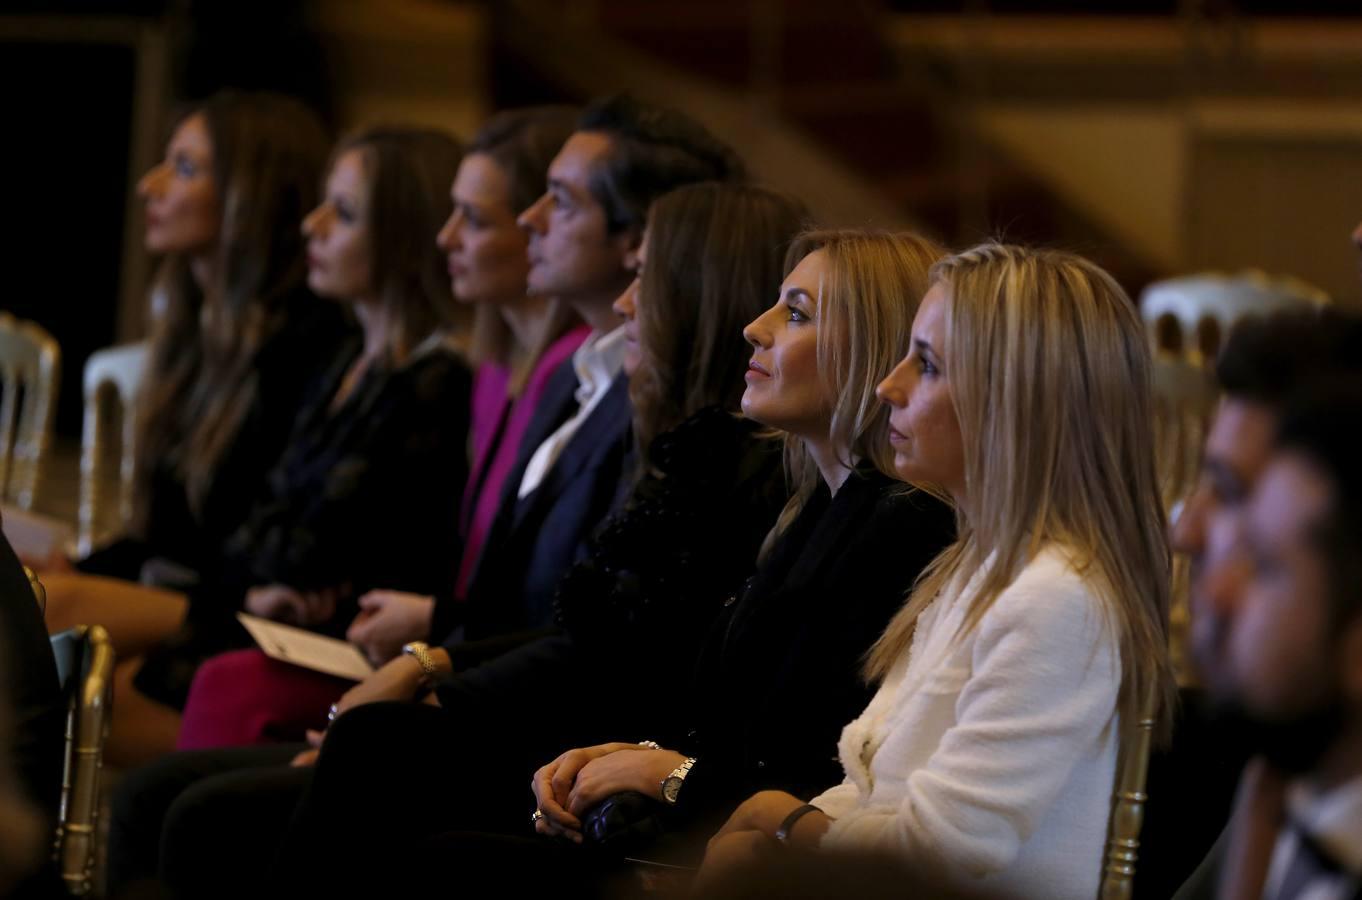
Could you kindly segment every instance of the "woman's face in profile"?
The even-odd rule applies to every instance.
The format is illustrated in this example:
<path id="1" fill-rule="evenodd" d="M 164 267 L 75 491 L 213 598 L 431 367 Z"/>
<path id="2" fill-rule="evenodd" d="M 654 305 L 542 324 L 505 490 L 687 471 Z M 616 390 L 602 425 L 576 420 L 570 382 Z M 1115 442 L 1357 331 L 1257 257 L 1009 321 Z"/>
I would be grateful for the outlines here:
<path id="1" fill-rule="evenodd" d="M 221 216 L 218 193 L 213 176 L 213 149 L 204 115 L 196 113 L 183 121 L 175 130 L 167 146 L 164 159 L 144 175 L 137 185 L 137 192 L 145 204 L 145 246 L 151 253 L 199 255 L 211 252 L 219 234 Z"/>
<path id="2" fill-rule="evenodd" d="M 909 353 L 877 388 L 877 396 L 891 407 L 889 438 L 895 453 L 895 468 L 900 477 L 912 483 L 938 485 L 948 490 L 957 501 L 962 500 L 965 488 L 963 442 L 953 401 L 944 350 L 946 343 L 949 300 L 945 287 L 939 282 L 927 292 L 914 319 Z"/>
<path id="3" fill-rule="evenodd" d="M 323 200 L 303 221 L 302 230 L 307 239 L 308 286 L 318 296 L 350 300 L 365 298 L 374 288 L 369 220 L 368 183 L 362 154 L 357 148 L 339 155 L 328 176 Z"/>
<path id="4" fill-rule="evenodd" d="M 487 154 L 475 153 L 465 157 L 459 166 L 451 192 L 453 207 L 450 217 L 436 236 L 436 244 L 446 255 L 452 290 L 458 301 L 470 303 L 508 302 L 524 298 L 528 271 L 527 238 L 516 222 L 517 211 L 512 208 L 510 180 L 500 165 Z"/>
<path id="5" fill-rule="evenodd" d="M 828 260 L 824 251 L 818 249 L 800 261 L 783 282 L 776 304 L 743 329 L 744 337 L 754 349 L 745 378 L 747 385 L 741 404 L 746 417 L 803 438 L 826 439 L 831 417 L 831 402 L 818 371 L 817 352 L 821 288 L 827 274 Z"/>
<path id="6" fill-rule="evenodd" d="M 634 279 L 611 307 L 624 321 L 625 349 L 623 361 L 623 369 L 627 376 L 632 378 L 641 364 L 642 358 L 639 333 L 639 320 L 641 301 L 641 281 L 647 260 L 649 228 L 645 230 L 634 256 Z"/>

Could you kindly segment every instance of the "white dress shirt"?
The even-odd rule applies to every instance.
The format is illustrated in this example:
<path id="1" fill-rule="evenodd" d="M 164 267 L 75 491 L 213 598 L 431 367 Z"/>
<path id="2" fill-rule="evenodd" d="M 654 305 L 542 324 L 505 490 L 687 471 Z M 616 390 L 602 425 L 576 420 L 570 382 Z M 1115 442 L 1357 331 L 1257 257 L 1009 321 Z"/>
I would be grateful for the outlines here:
<path id="1" fill-rule="evenodd" d="M 622 367 L 626 346 L 624 328 L 621 326 L 605 334 L 593 330 L 573 354 L 573 365 L 579 384 L 575 394 L 579 406 L 578 411 L 565 422 L 538 447 L 530 460 L 518 489 L 518 498 L 525 498 L 540 485 L 568 443 L 606 394 Z"/>
<path id="2" fill-rule="evenodd" d="M 1287 813 L 1291 825 L 1282 829 L 1275 845 L 1263 893 L 1264 898 L 1277 898 L 1287 894 L 1292 900 L 1352 900 L 1362 886 L 1362 776 L 1326 793 L 1322 793 L 1304 781 L 1290 784 L 1287 794 Z M 1300 831 L 1305 832 L 1337 868 L 1332 870 L 1318 861 L 1302 844 Z"/>

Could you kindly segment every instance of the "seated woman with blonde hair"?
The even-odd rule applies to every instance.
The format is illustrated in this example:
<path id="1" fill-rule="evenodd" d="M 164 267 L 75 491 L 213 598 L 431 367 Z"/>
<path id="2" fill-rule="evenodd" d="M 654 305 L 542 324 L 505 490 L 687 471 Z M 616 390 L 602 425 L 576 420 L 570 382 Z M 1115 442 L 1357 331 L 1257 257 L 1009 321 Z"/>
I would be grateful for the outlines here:
<path id="1" fill-rule="evenodd" d="M 913 326 L 911 353 L 878 388 L 889 407 L 896 469 L 906 480 L 939 486 L 957 505 L 960 538 L 931 565 L 868 658 L 866 672 L 880 687 L 863 714 L 845 728 L 838 746 L 846 780 L 809 801 L 771 790 L 750 797 L 709 844 L 707 875 L 743 859 L 773 837 L 795 846 L 892 851 L 916 867 L 983 890 L 1005 888 L 1009 896 L 1061 898 L 1097 895 L 1120 739 L 1140 720 L 1143 698 L 1154 692 L 1160 720 L 1166 722 L 1175 696 L 1166 640 L 1170 562 L 1153 460 L 1149 351 L 1135 307 L 1109 274 L 1079 257 L 988 243 L 938 262 Z"/>

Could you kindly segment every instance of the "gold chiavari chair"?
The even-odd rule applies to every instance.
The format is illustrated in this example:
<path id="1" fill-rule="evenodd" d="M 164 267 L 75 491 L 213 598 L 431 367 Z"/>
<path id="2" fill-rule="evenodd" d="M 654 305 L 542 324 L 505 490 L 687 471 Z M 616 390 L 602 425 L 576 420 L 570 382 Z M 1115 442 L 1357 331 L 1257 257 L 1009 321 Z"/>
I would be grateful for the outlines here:
<path id="1" fill-rule="evenodd" d="M 1112 809 L 1098 900 L 1128 900 L 1132 897 L 1147 795 L 1146 790 L 1147 771 L 1152 748 L 1156 695 L 1153 691 L 1147 691 L 1141 705 L 1141 714 L 1135 728 L 1127 730 L 1119 750 Z"/>
<path id="2" fill-rule="evenodd" d="M 108 348 L 92 353 L 84 368 L 84 421 L 82 431 L 78 550 L 81 555 L 90 554 L 99 538 L 99 529 L 107 524 L 100 509 L 108 440 L 108 426 L 116 409 L 121 417 L 121 445 L 119 449 L 118 508 L 118 527 L 126 526 L 131 516 L 132 492 L 135 458 L 136 403 L 148 351 L 145 342 Z"/>
<path id="3" fill-rule="evenodd" d="M 24 566 L 24 572 L 28 579 L 41 613 L 45 616 L 45 612 L 47 601 L 47 596 L 46 589 L 32 569 Z"/>
<path id="4" fill-rule="evenodd" d="M 40 485 L 43 464 L 50 446 L 59 385 L 60 350 L 56 341 L 38 325 L 0 311 L 0 500 L 10 499 L 22 510 L 31 510 Z"/>
<path id="5" fill-rule="evenodd" d="M 1280 310 L 1327 305 L 1330 301 L 1327 293 L 1295 277 L 1270 275 L 1256 270 L 1247 270 L 1236 274 L 1204 273 L 1163 280 L 1149 285 L 1140 296 L 1140 309 L 1153 345 L 1164 353 L 1179 356 L 1193 366 L 1205 368 L 1212 364 L 1224 339 L 1237 321 L 1247 316 L 1261 315 Z"/>
<path id="6" fill-rule="evenodd" d="M 102 626 L 80 626 L 53 636 L 52 643 L 61 685 L 68 698 L 68 708 L 62 788 L 53 854 L 63 882 L 72 896 L 85 896 L 93 890 L 97 845 L 97 834 L 103 752 L 110 725 L 115 654 L 107 633 Z"/>

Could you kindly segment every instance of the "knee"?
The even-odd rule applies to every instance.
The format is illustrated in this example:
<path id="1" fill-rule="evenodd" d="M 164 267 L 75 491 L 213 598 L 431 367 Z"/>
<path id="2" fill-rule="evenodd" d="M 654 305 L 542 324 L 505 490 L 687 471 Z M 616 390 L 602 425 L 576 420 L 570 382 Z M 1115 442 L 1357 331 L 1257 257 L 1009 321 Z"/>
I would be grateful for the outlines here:
<path id="1" fill-rule="evenodd" d="M 385 759 L 399 765 L 408 755 L 411 744 L 405 739 L 411 735 L 425 733 L 433 719 L 439 719 L 444 715 L 438 708 L 409 702 L 379 702 L 360 706 L 348 711 L 334 721 L 329 729 L 318 765 L 332 767 L 345 764 L 340 760 L 352 760 L 367 768 Z"/>
<path id="2" fill-rule="evenodd" d="M 81 607 L 79 601 L 81 576 L 73 573 L 44 573 L 40 578 L 46 593 L 46 604 L 44 617 L 50 633 L 55 634 L 81 624 Z"/>
<path id="3" fill-rule="evenodd" d="M 239 820 L 232 815 L 231 807 L 235 798 L 218 783 L 220 779 L 210 777 L 188 787 L 171 800 L 166 811 L 159 844 L 159 874 L 175 896 L 192 896 L 194 892 L 182 890 L 187 885 L 196 885 L 202 891 L 204 874 L 224 871 L 214 858 L 217 853 L 231 854 L 236 844 L 233 833 L 250 826 L 250 816 Z"/>
<path id="4" fill-rule="evenodd" d="M 111 889 L 154 876 L 159 864 L 159 845 L 168 811 L 193 778 L 178 765 L 178 758 L 168 757 L 157 763 L 128 771 L 118 782 L 111 795 L 109 823 L 109 879 Z"/>

